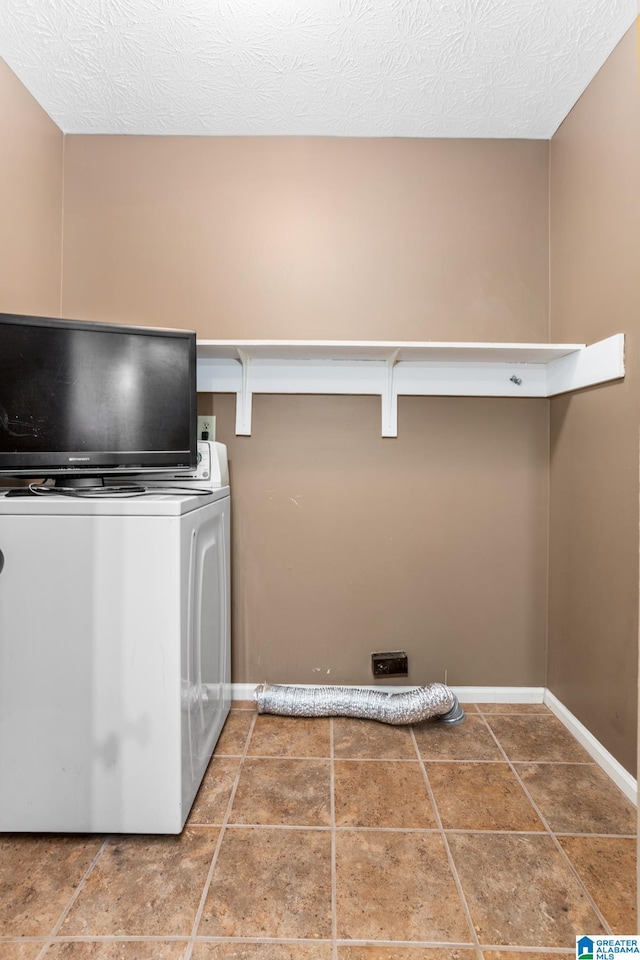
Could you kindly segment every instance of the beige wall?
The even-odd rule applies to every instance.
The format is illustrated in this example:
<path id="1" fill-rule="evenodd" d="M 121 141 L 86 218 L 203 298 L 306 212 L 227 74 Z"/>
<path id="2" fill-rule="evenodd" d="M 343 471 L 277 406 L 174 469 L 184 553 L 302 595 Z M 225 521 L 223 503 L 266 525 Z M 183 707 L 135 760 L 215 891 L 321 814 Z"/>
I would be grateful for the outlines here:
<path id="1" fill-rule="evenodd" d="M 528 142 L 67 137 L 63 314 L 124 321 L 191 326 L 203 337 L 420 339 L 545 341 L 548 335 L 548 143 Z M 400 401 L 398 439 L 381 439 L 379 400 L 351 397 L 256 397 L 252 438 L 235 438 L 231 397 L 215 399 L 219 436 L 230 448 L 234 503 L 233 576 L 234 681 L 370 682 L 370 652 L 380 649 L 407 649 L 412 683 L 444 678 L 459 684 L 543 684 L 546 631 L 548 432 L 548 402 L 407 398 Z"/>
<path id="2" fill-rule="evenodd" d="M 327 338 L 493 340 L 546 340 L 548 336 L 548 143 L 518 141 L 447 141 L 280 138 L 169 138 L 69 136 L 66 143 L 64 314 L 194 327 L 202 338 Z"/>
<path id="3" fill-rule="evenodd" d="M 370 656 L 372 651 L 405 649 L 409 655 L 409 683 L 448 679 L 453 684 L 544 685 L 546 615 L 548 430 L 546 402 L 533 400 L 438 398 L 399 398 L 399 438 L 381 440 L 379 402 L 372 397 L 254 397 L 253 437 L 234 437 L 234 399 L 215 398 L 218 432 L 229 445 L 233 490 L 234 678 L 247 681 L 371 683 Z"/>
<path id="4" fill-rule="evenodd" d="M 636 768 L 638 617 L 638 449 L 640 386 L 640 105 L 636 29 L 628 33 L 553 138 L 550 153 L 551 340 L 593 342 L 616 332 L 626 333 L 626 377 L 623 383 L 595 388 L 555 400 L 551 403 L 550 588 L 548 686 L 560 699 L 630 771 Z"/>
<path id="5" fill-rule="evenodd" d="M 0 312 L 32 313 L 58 316 L 60 307 L 62 211 L 63 135 L 31 96 L 1 58 L 0 60 Z"/>

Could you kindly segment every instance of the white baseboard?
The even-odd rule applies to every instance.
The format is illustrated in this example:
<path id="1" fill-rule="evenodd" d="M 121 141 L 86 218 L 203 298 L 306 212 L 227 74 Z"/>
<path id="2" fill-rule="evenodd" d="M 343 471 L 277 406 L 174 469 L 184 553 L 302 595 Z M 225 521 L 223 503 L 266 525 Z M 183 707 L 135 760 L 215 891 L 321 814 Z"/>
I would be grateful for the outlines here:
<path id="1" fill-rule="evenodd" d="M 258 684 L 252 683 L 233 683 L 231 686 L 231 696 L 232 702 L 239 701 L 250 701 L 254 699 L 254 693 Z"/>
<path id="2" fill-rule="evenodd" d="M 481 686 L 452 686 L 451 688 L 461 703 L 505 703 L 518 704 L 543 703 L 545 687 L 513 687 L 501 686 L 497 687 Z"/>
<path id="3" fill-rule="evenodd" d="M 545 687 L 519 687 L 451 686 L 451 690 L 455 693 L 461 703 L 542 703 L 545 692 Z M 253 700 L 257 684 L 232 684 L 232 697 L 233 701 L 242 700 Z M 356 689 L 368 689 L 391 693 L 398 693 L 416 689 L 412 686 L 372 684 L 365 685 L 352 685 Z M 318 686 L 317 684 L 294 684 L 303 688 Z"/>
<path id="4" fill-rule="evenodd" d="M 630 801 L 637 806 L 637 781 L 565 706 L 545 687 L 524 687 L 452 686 L 451 688 L 461 703 L 544 703 L 572 734 L 601 768 L 613 781 Z M 231 684 L 233 701 L 253 701 L 257 684 L 253 683 Z M 371 685 L 353 685 L 360 689 L 375 689 L 390 693 L 399 693 L 416 688 L 412 686 Z M 302 687 L 319 686 L 316 684 L 298 684 Z"/>
<path id="5" fill-rule="evenodd" d="M 566 707 L 561 702 L 553 693 L 547 689 L 544 695 L 544 702 L 603 770 L 608 775 L 631 802 L 637 805 L 637 781 Z"/>

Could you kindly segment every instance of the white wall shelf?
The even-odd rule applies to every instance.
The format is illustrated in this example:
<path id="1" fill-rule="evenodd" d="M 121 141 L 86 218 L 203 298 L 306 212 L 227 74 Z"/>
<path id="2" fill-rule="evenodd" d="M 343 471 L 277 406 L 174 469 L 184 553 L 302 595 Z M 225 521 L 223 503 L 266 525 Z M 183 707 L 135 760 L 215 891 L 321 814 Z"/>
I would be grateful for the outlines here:
<path id="1" fill-rule="evenodd" d="M 382 437 L 397 437 L 397 398 L 401 395 L 424 396 L 549 397 L 624 377 L 624 334 L 618 334 L 589 346 L 582 344 L 524 344 L 512 343 L 255 340 L 250 341 L 198 340 L 198 392 L 236 393 L 236 435 L 251 435 L 252 394 L 312 394 L 379 395 L 382 403 Z"/>

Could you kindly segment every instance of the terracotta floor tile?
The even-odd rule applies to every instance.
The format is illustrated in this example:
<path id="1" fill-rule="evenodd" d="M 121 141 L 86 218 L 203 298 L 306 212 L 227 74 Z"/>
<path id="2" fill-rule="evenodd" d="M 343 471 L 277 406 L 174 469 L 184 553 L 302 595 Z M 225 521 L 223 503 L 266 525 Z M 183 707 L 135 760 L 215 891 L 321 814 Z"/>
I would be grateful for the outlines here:
<path id="1" fill-rule="evenodd" d="M 341 831 L 336 835 L 337 911 L 337 931 L 339 939 L 446 941 L 471 942 L 471 936 L 440 835 L 432 833 L 402 833 Z"/>
<path id="2" fill-rule="evenodd" d="M 331 822 L 331 778 L 330 761 L 322 759 L 279 759 L 245 758 L 230 817 L 230 823 L 249 824 L 314 826 L 329 826 Z"/>
<path id="3" fill-rule="evenodd" d="M 488 722 L 509 759 L 516 761 L 577 762 L 591 762 L 591 758 L 583 748 L 556 717 L 550 713 L 546 715 L 514 716 L 487 715 Z"/>
<path id="4" fill-rule="evenodd" d="M 45 960 L 182 960 L 189 941 L 176 942 L 172 941 L 115 941 L 83 942 L 59 942 L 52 945 L 45 955 Z"/>
<path id="5" fill-rule="evenodd" d="M 326 718 L 313 718 L 285 717 L 270 715 L 258 715 L 248 751 L 250 756 L 319 757 L 328 758 L 330 754 L 330 720 Z"/>
<path id="6" fill-rule="evenodd" d="M 596 764 L 524 764 L 518 763 L 516 768 L 527 788 L 554 832 L 569 833 L 636 834 L 636 811 L 632 805 Z"/>
<path id="7" fill-rule="evenodd" d="M 332 960 L 332 948 L 330 944 L 303 944 L 299 943 L 291 944 L 263 943 L 259 944 L 227 942 L 223 943 L 196 943 L 192 956 L 192 960 Z"/>
<path id="8" fill-rule="evenodd" d="M 252 699 L 250 700 L 237 700 L 232 701 L 231 709 L 235 709 L 251 710 L 256 712 L 256 701 Z"/>
<path id="9" fill-rule="evenodd" d="M 575 943 L 575 931 L 584 931 L 597 935 L 604 931 L 581 887 L 549 836 L 494 834 L 448 834 L 449 843 L 479 940 L 483 943 L 510 946 L 549 946 L 566 947 Z"/>
<path id="10" fill-rule="evenodd" d="M 316 831 L 258 828 L 234 828 L 226 830 L 198 931 L 199 936 L 297 938 L 327 938 L 331 936 L 331 840 L 329 831 Z"/>
<path id="11" fill-rule="evenodd" d="M 479 705 L 474 703 L 461 703 L 460 705 L 466 713 L 477 713 L 479 709 Z"/>
<path id="12" fill-rule="evenodd" d="M 60 936 L 136 935 L 141 936 L 190 936 L 219 832 L 216 828 L 188 828 L 179 836 L 146 837 L 124 836 L 114 838 L 102 855 L 60 929 Z"/>
<path id="13" fill-rule="evenodd" d="M 338 948 L 338 960 L 475 960 L 476 956 L 475 948 L 470 947 L 448 948 L 379 946 L 343 946 Z"/>
<path id="14" fill-rule="evenodd" d="M 210 865 L 251 728 L 256 723 L 231 813 L 238 824 L 226 829 L 198 934 L 229 939 L 195 943 L 192 960 L 332 960 L 331 921 L 331 726 L 333 730 L 337 869 L 336 877 L 338 937 L 368 941 L 337 946 L 337 960 L 475 960 L 476 954 L 417 757 L 416 744 L 423 759 L 481 943 L 505 945 L 484 951 L 485 960 L 537 960 L 573 956 L 574 932 L 602 933 L 581 883 L 542 826 L 484 721 L 493 728 L 585 886 L 618 936 L 635 932 L 635 810 L 544 705 L 465 704 L 466 723 L 451 727 L 431 722 L 406 728 L 344 718 L 314 719 L 257 715 L 253 703 L 234 705 L 190 816 L 188 828 L 181 837 L 113 837 L 86 882 L 44 960 L 183 960 Z M 101 845 L 103 837 L 0 835 L 0 938 L 0 960 L 35 960 Z M 424 942 L 469 943 L 469 947 L 422 947 Z M 127 935 L 183 938 L 178 940 L 122 940 Z M 88 937 L 69 942 L 63 936 Z"/>
<path id="15" fill-rule="evenodd" d="M 481 717 L 477 715 L 468 715 L 463 723 L 451 726 L 432 722 L 417 725 L 413 728 L 420 753 L 423 758 L 429 760 L 504 760 L 503 756 Z"/>
<path id="16" fill-rule="evenodd" d="M 2 834 L 0 838 L 0 936 L 26 936 L 33 937 L 49 935 L 102 844 L 103 837 L 67 837 L 25 834 Z"/>
<path id="17" fill-rule="evenodd" d="M 10 942 L 0 942 L 0 960 L 36 960 L 44 945 L 44 941 L 39 943 L 37 942 L 22 943 Z"/>
<path id="18" fill-rule="evenodd" d="M 214 752 L 215 756 L 226 755 L 233 755 L 238 756 L 243 753 L 249 732 L 254 719 L 254 713 L 246 710 L 231 710 L 226 720 L 219 738 L 216 744 Z"/>
<path id="19" fill-rule="evenodd" d="M 513 772 L 507 763 L 480 763 L 432 762 L 427 764 L 427 772 L 444 829 L 535 831 L 544 831 L 543 825 Z"/>
<path id="20" fill-rule="evenodd" d="M 337 760 L 334 764 L 335 806 L 335 821 L 337 826 L 391 827 L 402 828 L 436 828 L 437 824 L 419 762 Z"/>
<path id="21" fill-rule="evenodd" d="M 637 930 L 636 887 L 636 839 L 593 837 L 560 837 L 559 841 L 587 889 L 616 935 L 634 934 Z"/>
<path id="22" fill-rule="evenodd" d="M 334 754 L 336 758 L 347 759 L 416 759 L 416 753 L 408 726 L 394 726 L 374 721 L 348 718 L 335 718 L 333 722 L 334 740 Z"/>
<path id="23" fill-rule="evenodd" d="M 225 818 L 230 797 L 240 764 L 240 759 L 236 757 L 214 756 L 210 762 L 188 818 L 187 825 L 196 824 L 221 824 Z"/>
<path id="24" fill-rule="evenodd" d="M 542 703 L 483 703 L 479 705 L 480 712 L 490 714 L 499 714 L 503 715 L 520 714 L 538 714 L 548 716 L 552 715 L 548 707 Z"/>

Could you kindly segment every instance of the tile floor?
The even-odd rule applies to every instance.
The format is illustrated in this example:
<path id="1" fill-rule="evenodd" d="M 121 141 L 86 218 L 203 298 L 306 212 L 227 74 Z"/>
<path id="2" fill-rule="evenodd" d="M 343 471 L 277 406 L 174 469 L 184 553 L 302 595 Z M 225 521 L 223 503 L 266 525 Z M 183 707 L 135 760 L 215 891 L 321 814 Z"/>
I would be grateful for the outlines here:
<path id="1" fill-rule="evenodd" d="M 231 711 L 183 835 L 175 837 L 0 835 L 0 960 L 441 960 L 536 960 L 551 956 L 574 956 L 575 934 L 635 933 L 635 810 L 544 705 L 466 705 L 467 722 L 454 728 L 429 722 L 405 729 L 341 718 L 313 720 L 258 716 L 248 703 Z"/>

